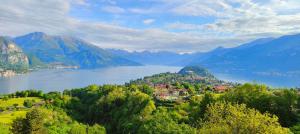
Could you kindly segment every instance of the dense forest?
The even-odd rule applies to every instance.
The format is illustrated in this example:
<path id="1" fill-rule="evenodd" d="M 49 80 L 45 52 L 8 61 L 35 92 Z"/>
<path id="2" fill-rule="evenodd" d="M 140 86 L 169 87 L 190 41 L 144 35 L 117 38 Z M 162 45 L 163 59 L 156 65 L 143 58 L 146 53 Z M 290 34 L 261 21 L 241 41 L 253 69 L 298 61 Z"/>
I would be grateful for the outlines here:
<path id="1" fill-rule="evenodd" d="M 18 134 L 37 133 L 62 134 L 67 133 L 75 134 L 94 133 L 170 133 L 273 133 L 299 133 L 300 130 L 299 119 L 300 98 L 297 91 L 292 89 L 268 90 L 266 86 L 253 84 L 243 84 L 223 93 L 216 93 L 208 91 L 198 95 L 193 95 L 187 100 L 180 102 L 174 102 L 173 106 L 159 102 L 153 95 L 154 89 L 146 85 L 131 85 L 127 86 L 111 85 L 104 85 L 102 86 L 92 85 L 85 88 L 66 90 L 63 92 L 56 92 L 44 93 L 32 90 L 18 92 L 1 97 L 7 101 L 15 98 L 34 97 L 39 97 L 43 103 L 38 103 L 30 101 L 24 101 L 24 106 L 29 109 L 25 116 L 16 118 L 9 124 L 1 124 L 1 129 L 2 133 L 14 133 Z M 10 107 L 1 107 L 2 112 L 8 111 Z M 21 108 L 16 106 L 13 110 L 18 112 Z"/>
<path id="2" fill-rule="evenodd" d="M 11 94 L 1 95 L 0 104 L 0 127 L 1 133 L 26 134 L 38 134 L 42 133 L 55 134 L 90 134 L 113 133 L 120 134 L 127 133 L 150 134 L 160 133 L 165 134 L 183 133 L 186 134 L 204 133 L 215 134 L 240 133 L 259 134 L 272 133 L 270 134 L 300 133 L 300 122 L 299 118 L 300 100 L 300 96 L 297 89 L 274 89 L 263 85 L 246 83 L 242 84 L 218 83 L 229 85 L 227 90 L 219 90 L 213 86 L 220 87 L 215 85 L 206 85 L 210 83 L 201 83 L 193 81 L 174 81 L 164 85 L 158 80 L 167 80 L 159 77 L 175 76 L 175 74 L 167 73 L 150 77 L 146 78 L 151 81 L 155 79 L 159 84 L 155 83 L 149 84 L 145 83 L 133 82 L 122 85 L 91 85 L 87 87 L 56 92 L 43 93 L 42 91 L 33 90 L 19 91 Z M 181 79 L 186 78 L 191 78 L 193 74 L 177 74 Z M 11 116 L 6 116 L 9 112 Z"/>

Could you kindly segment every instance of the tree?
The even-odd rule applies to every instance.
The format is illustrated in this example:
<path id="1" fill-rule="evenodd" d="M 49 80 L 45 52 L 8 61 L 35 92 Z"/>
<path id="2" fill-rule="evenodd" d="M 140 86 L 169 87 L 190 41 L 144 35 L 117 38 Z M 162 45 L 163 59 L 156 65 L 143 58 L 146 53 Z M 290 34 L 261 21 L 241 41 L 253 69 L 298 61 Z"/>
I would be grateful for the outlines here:
<path id="1" fill-rule="evenodd" d="M 167 110 L 163 108 L 159 108 L 161 109 L 157 110 L 151 118 L 151 119 L 145 122 L 139 129 L 138 133 L 145 134 L 194 134 L 196 133 L 195 129 L 184 123 L 179 123 L 172 119 L 170 115 L 171 114 L 168 114 Z"/>
<path id="2" fill-rule="evenodd" d="M 29 130 L 27 131 L 33 134 L 37 134 L 42 133 L 45 131 L 43 128 L 45 114 L 40 110 L 38 109 L 32 109 L 31 111 L 26 114 L 26 126 L 27 126 Z"/>
<path id="3" fill-rule="evenodd" d="M 139 91 L 130 92 L 126 93 L 120 89 L 115 89 L 108 93 L 108 95 L 102 97 L 98 100 L 97 105 L 91 106 L 88 114 L 87 119 L 96 123 L 100 123 L 105 124 L 108 129 L 108 132 L 115 133 L 136 133 L 137 130 L 142 122 L 147 119 L 155 108 L 154 103 L 148 95 L 143 93 Z"/>
<path id="4" fill-rule="evenodd" d="M 193 107 L 197 107 L 195 108 L 197 109 L 189 111 L 191 112 L 191 113 L 189 117 L 191 122 L 192 126 L 197 127 L 199 125 L 198 122 L 200 120 L 204 117 L 205 113 L 207 110 L 208 105 L 213 103 L 217 101 L 216 100 L 213 95 L 215 94 L 209 93 L 205 93 L 203 97 L 198 97 L 196 96 L 191 98 L 190 103 L 190 105 Z"/>
<path id="5" fill-rule="evenodd" d="M 16 108 L 18 105 L 16 102 L 15 104 L 12 105 Z"/>
<path id="6" fill-rule="evenodd" d="M 254 109 L 247 108 L 245 104 L 234 104 L 223 102 L 218 102 L 209 106 L 205 115 L 204 120 L 201 125 L 199 132 L 202 133 L 232 133 L 237 134 L 242 133 L 255 134 L 259 133 L 260 134 L 268 133 L 285 134 L 289 133 L 288 129 L 281 127 L 276 116 L 268 114 L 262 114 L 258 111 Z"/>
<path id="7" fill-rule="evenodd" d="M 88 129 L 88 134 L 105 134 L 106 132 L 105 128 L 104 127 L 97 124 L 96 124 L 92 126 L 89 126 Z"/>
<path id="8" fill-rule="evenodd" d="M 33 109 L 26 114 L 26 118 L 22 119 L 23 118 L 17 118 L 17 119 L 13 121 L 13 123 L 11 131 L 16 134 L 36 134 L 45 133 L 46 129 L 45 131 L 43 124 L 44 126 L 44 119 L 45 115 L 41 110 L 37 109 Z"/>
<path id="9" fill-rule="evenodd" d="M 275 114 L 279 119 L 280 124 L 285 127 L 290 127 L 294 125 L 300 120 L 298 114 L 297 116 L 298 103 L 298 99 L 299 97 L 296 91 L 294 90 L 281 89 L 279 90 L 268 91 L 266 86 L 262 85 L 252 84 L 244 84 L 227 93 L 223 96 L 222 97 L 223 100 L 234 103 L 241 104 L 245 104 L 250 108 L 254 108 L 261 112 L 262 113 L 268 112 L 272 114 Z"/>
<path id="10" fill-rule="evenodd" d="M 81 124 L 76 124 L 74 125 L 73 125 L 69 133 L 72 134 L 86 134 L 86 126 Z"/>
<path id="11" fill-rule="evenodd" d="M 300 124 L 297 124 L 291 127 L 290 128 L 291 131 L 295 134 L 300 134 Z"/>
<path id="12" fill-rule="evenodd" d="M 154 89 L 149 86 L 145 84 L 144 84 L 140 87 L 140 91 L 144 93 L 150 95 L 148 96 L 152 96 L 154 91 Z"/>
<path id="13" fill-rule="evenodd" d="M 282 126 L 289 127 L 295 125 L 300 120 L 298 114 L 298 107 L 297 109 L 298 97 L 299 99 L 297 92 L 294 90 L 282 90 L 274 92 L 274 96 L 272 96 L 272 105 L 269 106 L 270 112 L 278 116 L 279 118 L 279 120 L 282 125 Z"/>
<path id="14" fill-rule="evenodd" d="M 8 96 L 4 96 L 3 99 L 5 101 L 9 100 L 9 97 Z"/>
<path id="15" fill-rule="evenodd" d="M 25 119 L 19 117 L 17 118 L 13 121 L 12 126 L 10 130 L 13 134 L 26 134 L 27 131 L 26 128 L 25 124 L 26 126 Z"/>
<path id="16" fill-rule="evenodd" d="M 34 100 L 25 100 L 23 104 L 25 107 L 30 108 L 33 106 Z"/>

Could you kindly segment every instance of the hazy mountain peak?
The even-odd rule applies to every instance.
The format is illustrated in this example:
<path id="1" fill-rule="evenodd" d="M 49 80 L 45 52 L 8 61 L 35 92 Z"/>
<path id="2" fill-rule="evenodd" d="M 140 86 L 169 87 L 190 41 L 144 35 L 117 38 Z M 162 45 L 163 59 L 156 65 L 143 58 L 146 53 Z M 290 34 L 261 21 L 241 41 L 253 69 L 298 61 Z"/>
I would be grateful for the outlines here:
<path id="1" fill-rule="evenodd" d="M 49 36 L 48 35 L 42 32 L 34 32 L 30 33 L 22 36 L 27 36 L 33 38 L 41 38 Z"/>

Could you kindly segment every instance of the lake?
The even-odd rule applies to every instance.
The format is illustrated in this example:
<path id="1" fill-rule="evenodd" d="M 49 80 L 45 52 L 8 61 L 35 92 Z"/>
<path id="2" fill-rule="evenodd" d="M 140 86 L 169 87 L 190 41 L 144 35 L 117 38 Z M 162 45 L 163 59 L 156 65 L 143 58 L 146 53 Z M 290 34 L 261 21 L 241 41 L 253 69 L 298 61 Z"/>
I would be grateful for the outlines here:
<path id="1" fill-rule="evenodd" d="M 91 70 L 71 69 L 42 70 L 32 72 L 25 74 L 15 76 L 6 78 L 0 77 L 0 94 L 7 93 L 11 93 L 19 90 L 34 89 L 43 90 L 44 92 L 55 91 L 63 91 L 64 89 L 68 89 L 84 87 L 92 84 L 96 84 L 100 85 L 105 84 L 124 84 L 132 80 L 155 74 L 166 72 L 177 72 L 183 67 L 163 66 L 125 66 L 121 67 L 115 67 L 96 69 Z"/>
<path id="2" fill-rule="evenodd" d="M 241 83 L 245 83 L 247 82 L 261 84 L 265 84 L 271 87 L 278 88 L 293 88 L 300 87 L 300 74 L 298 73 L 281 73 L 283 74 L 275 73 L 218 73 L 214 72 L 214 75 L 218 78 L 222 80 L 227 81 Z"/>
<path id="3" fill-rule="evenodd" d="M 102 85 L 103 84 L 125 84 L 125 83 L 142 77 L 165 72 L 177 72 L 183 67 L 163 66 L 126 66 L 122 67 L 116 67 L 96 69 L 91 70 L 71 69 L 65 69 L 41 70 L 11 77 L 6 78 L 0 77 L 0 94 L 7 93 L 11 93 L 20 90 L 32 89 L 43 90 L 44 92 L 55 91 L 62 91 L 66 89 L 78 88 L 85 87 L 92 84 Z M 300 75 L 283 75 L 249 74 L 238 74 L 220 73 L 214 72 L 213 74 L 218 78 L 227 81 L 243 83 L 246 82 L 252 82 L 266 84 L 273 87 L 300 87 Z"/>

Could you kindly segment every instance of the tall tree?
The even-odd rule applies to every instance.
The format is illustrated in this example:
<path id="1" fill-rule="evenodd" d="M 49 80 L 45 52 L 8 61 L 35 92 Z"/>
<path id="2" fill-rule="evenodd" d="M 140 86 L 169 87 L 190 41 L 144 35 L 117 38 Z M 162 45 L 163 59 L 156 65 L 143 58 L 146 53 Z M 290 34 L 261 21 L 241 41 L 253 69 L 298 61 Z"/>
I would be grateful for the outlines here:
<path id="1" fill-rule="evenodd" d="M 11 128 L 12 133 L 19 134 L 38 134 L 45 133 L 46 131 L 46 130 L 43 125 L 44 125 L 44 119 L 45 115 L 41 110 L 34 108 L 36 109 L 33 109 L 26 114 L 26 118 L 22 119 L 23 118 L 17 118 L 17 119 L 13 121 L 12 130 Z"/>
<path id="2" fill-rule="evenodd" d="M 216 104 L 211 104 L 208 108 L 201 128 L 199 133 L 230 133 L 237 134 L 241 133 L 254 134 L 277 133 L 275 134 L 289 134 L 289 129 L 281 127 L 276 116 L 268 114 L 262 114 L 258 111 L 254 109 L 247 108 L 245 104 L 235 104 L 220 102 L 214 103 Z"/>

